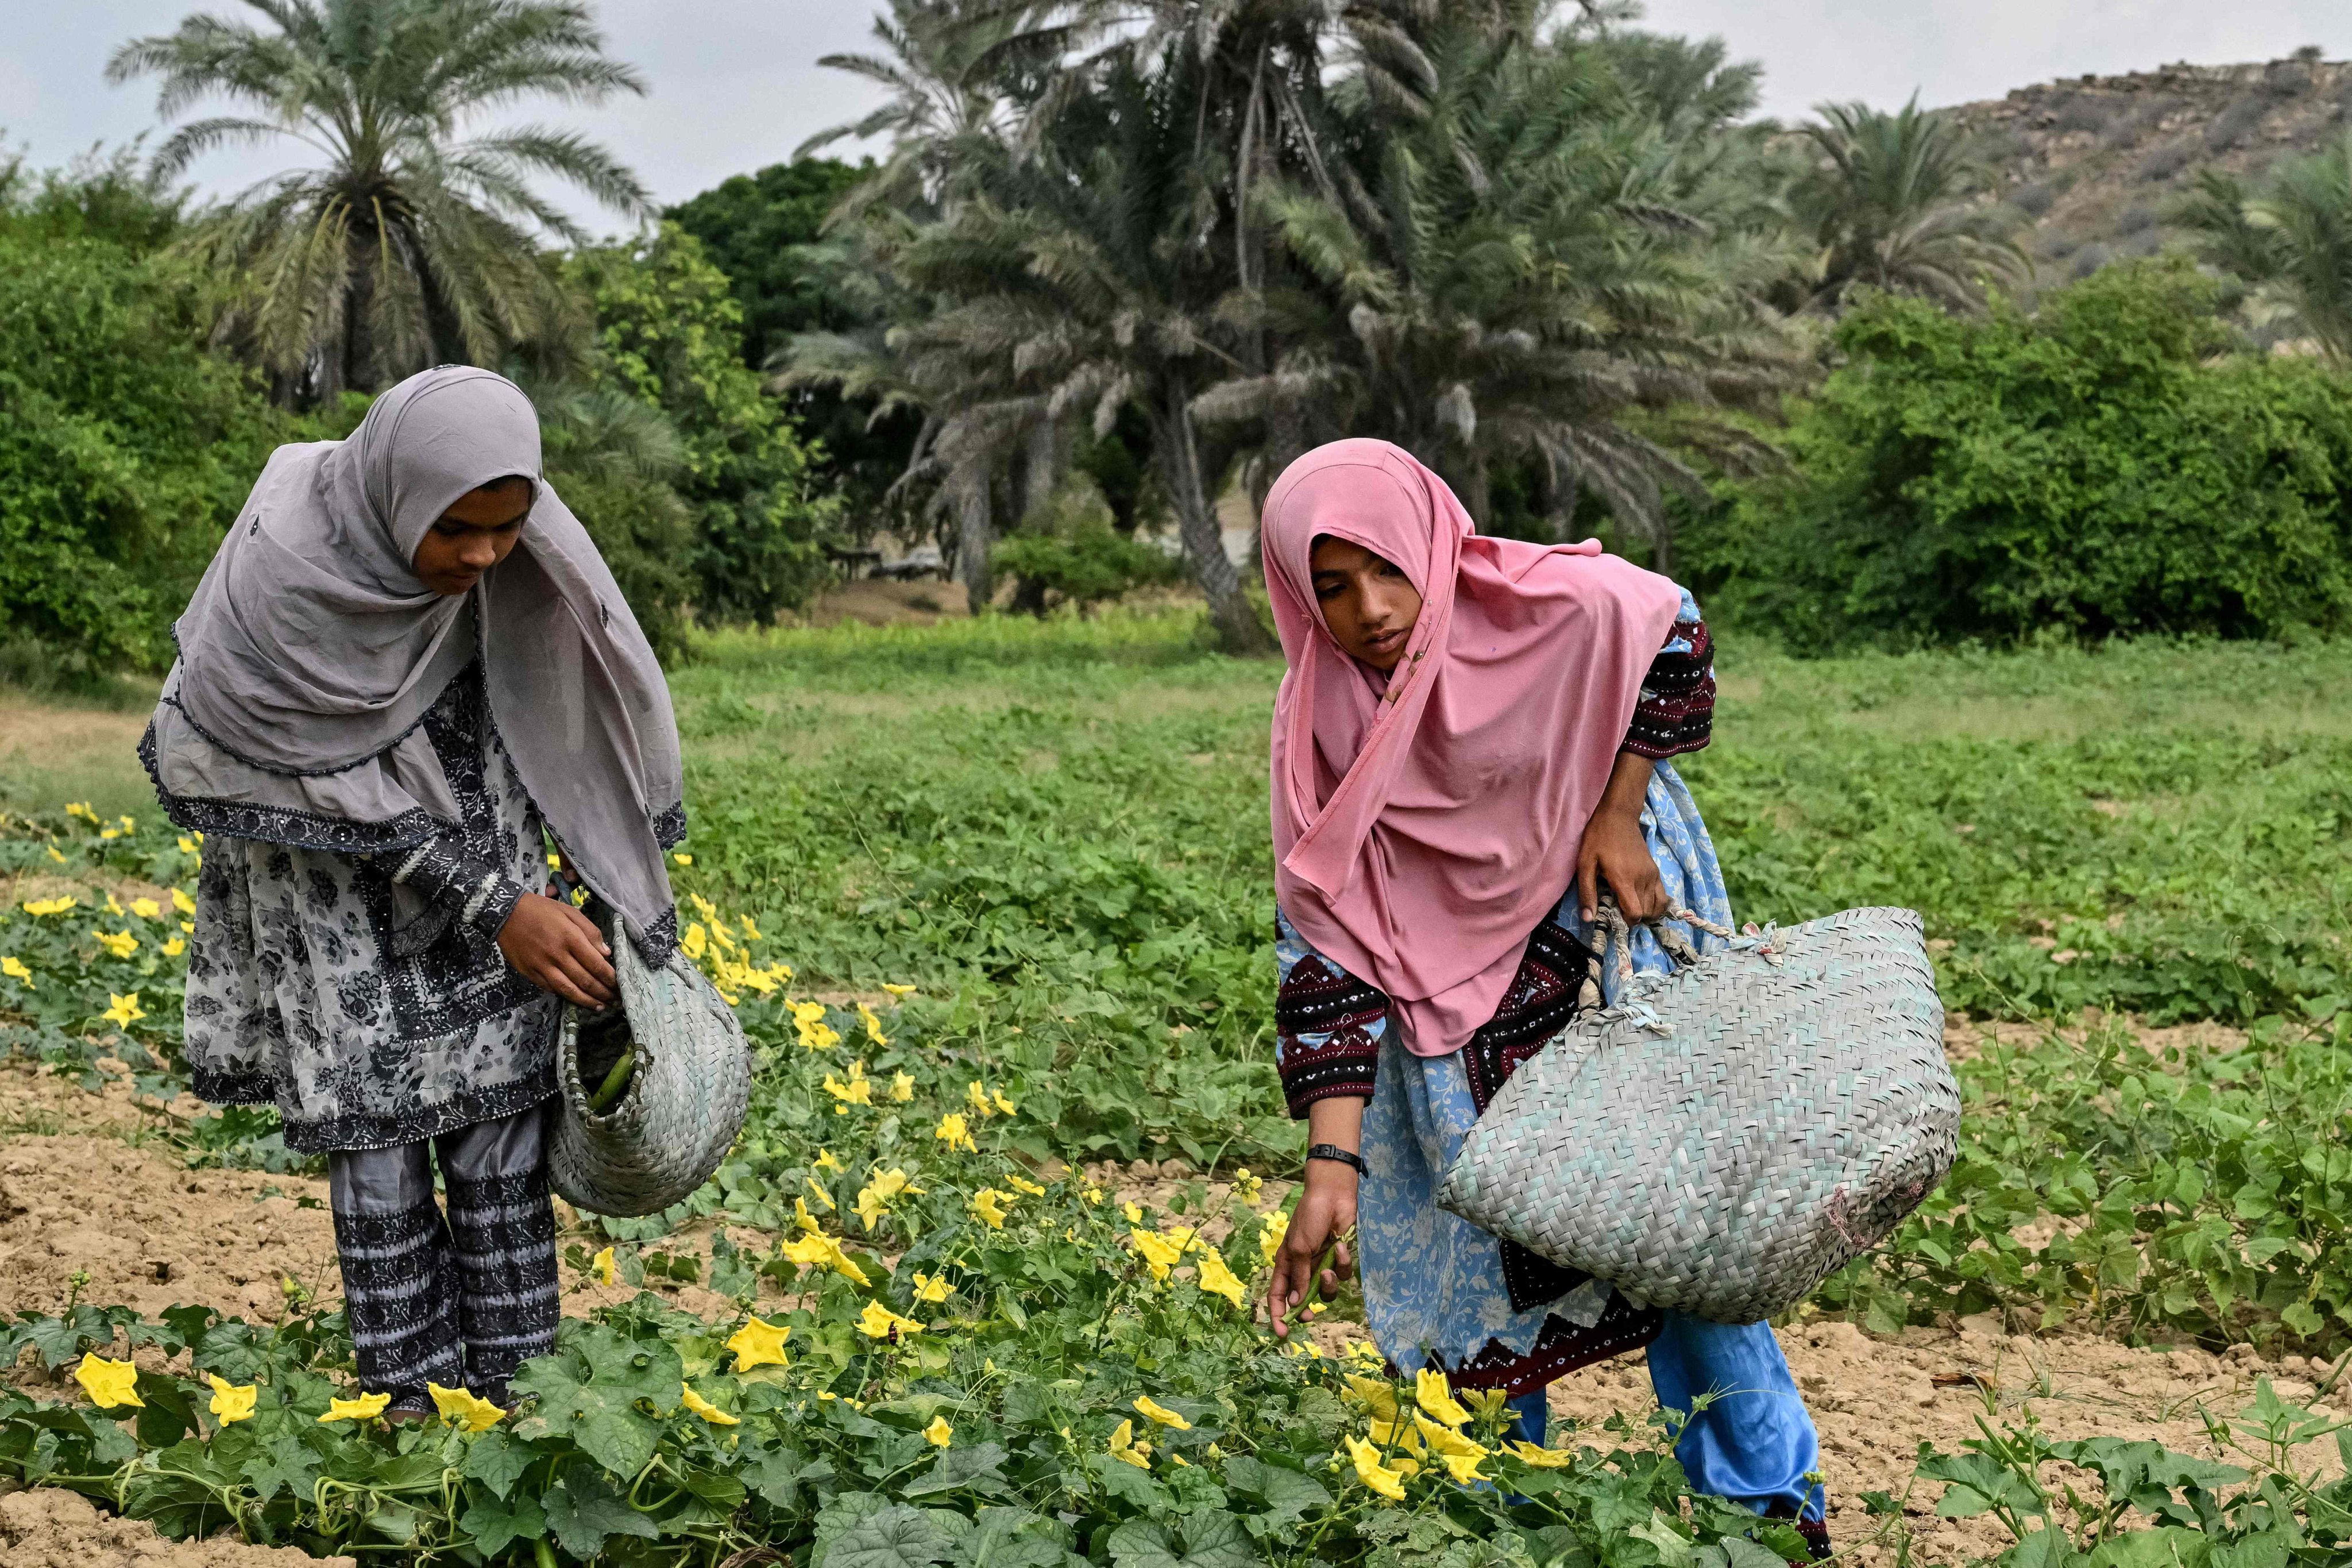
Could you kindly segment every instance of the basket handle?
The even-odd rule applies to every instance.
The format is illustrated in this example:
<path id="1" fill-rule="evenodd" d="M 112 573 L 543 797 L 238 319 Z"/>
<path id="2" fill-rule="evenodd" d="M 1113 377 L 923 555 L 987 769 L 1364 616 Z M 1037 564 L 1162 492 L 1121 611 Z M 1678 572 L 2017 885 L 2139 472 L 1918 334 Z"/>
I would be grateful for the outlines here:
<path id="1" fill-rule="evenodd" d="M 1670 903 L 1664 914 L 1635 922 L 1651 931 L 1671 960 L 1683 967 L 1697 963 L 1700 954 L 1683 933 L 1667 929 L 1664 921 L 1679 921 L 1728 941 L 1738 935 L 1731 928 L 1713 921 L 1683 906 Z M 1600 899 L 1596 920 L 1601 960 L 1605 963 L 1614 957 L 1617 977 L 1621 983 L 1632 979 L 1633 973 L 1631 951 L 1631 925 L 1617 905 L 1613 894 L 1604 893 Z"/>

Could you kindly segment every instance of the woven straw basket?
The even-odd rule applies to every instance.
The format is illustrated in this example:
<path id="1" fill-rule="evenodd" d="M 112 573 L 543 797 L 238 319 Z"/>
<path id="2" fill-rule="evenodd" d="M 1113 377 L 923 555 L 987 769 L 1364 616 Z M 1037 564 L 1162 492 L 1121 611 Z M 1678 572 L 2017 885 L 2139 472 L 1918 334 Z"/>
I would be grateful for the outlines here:
<path id="1" fill-rule="evenodd" d="M 583 1083 L 579 1010 L 567 1005 L 557 1058 L 562 1101 L 549 1150 L 550 1183 L 557 1194 L 580 1209 L 613 1216 L 650 1215 L 681 1201 L 710 1177 L 739 1135 L 748 1103 L 751 1072 L 749 1048 L 736 1016 L 708 980 L 677 952 L 659 968 L 648 968 L 631 940 L 612 942 L 627 1031 L 636 1054 L 633 1076 L 623 1097 L 602 1116 L 589 1110 L 590 1085 Z"/>
<path id="2" fill-rule="evenodd" d="M 1871 907 L 1742 938 L 1671 974 L 1632 975 L 1614 1006 L 1581 1016 L 1508 1079 L 1465 1142 L 1438 1195 L 1443 1206 L 1544 1257 L 1604 1280 L 1642 1301 L 1726 1323 L 1757 1322 L 1786 1310 L 1842 1265 L 1876 1244 L 1942 1180 L 1956 1156 L 1960 1096 L 1942 1053 L 1942 1012 L 1916 911 Z"/>

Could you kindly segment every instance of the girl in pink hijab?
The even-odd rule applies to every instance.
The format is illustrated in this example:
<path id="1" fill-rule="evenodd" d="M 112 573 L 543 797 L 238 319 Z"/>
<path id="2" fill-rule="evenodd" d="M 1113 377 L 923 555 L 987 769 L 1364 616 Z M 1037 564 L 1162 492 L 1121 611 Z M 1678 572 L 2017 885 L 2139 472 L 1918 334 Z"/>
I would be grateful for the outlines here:
<path id="1" fill-rule="evenodd" d="M 1687 1415 L 1675 1449 L 1695 1487 L 1795 1521 L 1817 1556 L 1827 1552 L 1815 1431 L 1768 1324 L 1730 1328 L 1658 1310 L 1478 1229 L 1436 1205 L 1438 1182 L 1496 1089 L 1576 1014 L 1616 987 L 1586 942 L 1603 891 L 1637 921 L 1680 906 L 1724 925 L 1732 918 L 1711 840 L 1670 758 L 1708 743 L 1714 689 L 1711 639 L 1686 592 L 1588 542 L 1549 546 L 1480 535 L 1445 482 L 1400 447 L 1361 438 L 1325 445 L 1291 464 L 1267 496 L 1263 528 L 1265 574 L 1287 664 L 1271 732 L 1272 832 L 1277 868 L 1277 1058 L 1292 1114 L 1310 1125 L 1305 1188 L 1275 1267 L 1268 1298 L 1276 1326 L 1318 1282 L 1328 1296 L 1352 1261 L 1344 1233 L 1355 1227 L 1370 1326 L 1381 1351 L 1401 1369 L 1439 1368 L 1457 1387 L 1506 1390 L 1526 1438 L 1543 1441 L 1546 1385 L 1588 1363 L 1645 1348 L 1659 1402 Z M 1655 937 L 1641 931 L 1633 946 L 1637 968 L 1664 966 Z M 1714 939 L 1674 922 L 1701 950 Z"/>

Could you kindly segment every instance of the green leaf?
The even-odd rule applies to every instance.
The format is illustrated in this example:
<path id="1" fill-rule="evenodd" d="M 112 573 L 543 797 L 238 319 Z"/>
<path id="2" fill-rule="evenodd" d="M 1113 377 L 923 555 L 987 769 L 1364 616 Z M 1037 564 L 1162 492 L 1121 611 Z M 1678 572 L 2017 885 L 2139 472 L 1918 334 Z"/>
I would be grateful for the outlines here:
<path id="1" fill-rule="evenodd" d="M 320 1458 L 292 1432 L 280 1431 L 262 1439 L 240 1467 L 245 1479 L 265 1503 L 282 1487 L 299 1500 L 310 1498 L 320 1468 Z"/>
<path id="2" fill-rule="evenodd" d="M 1226 1511 L 1202 1511 L 1185 1516 L 1173 1538 L 1166 1527 L 1151 1521 L 1131 1520 L 1113 1531 L 1107 1545 L 1115 1568 L 1255 1568 L 1262 1561 L 1241 1520 Z"/>
<path id="3" fill-rule="evenodd" d="M 1245 1456 L 1238 1456 L 1225 1462 L 1224 1478 L 1227 1486 L 1244 1497 L 1265 1504 L 1267 1510 L 1263 1528 L 1276 1528 L 1300 1518 L 1310 1510 L 1328 1505 L 1332 1496 L 1327 1489 L 1312 1477 Z"/>
<path id="4" fill-rule="evenodd" d="M 565 1551 L 583 1562 L 593 1559 L 607 1540 L 617 1534 L 658 1541 L 660 1532 L 656 1523 L 613 1492 L 599 1474 L 575 1464 L 541 1500 L 546 1521 Z"/>
<path id="5" fill-rule="evenodd" d="M 902 1504 L 887 1504 L 835 1538 L 823 1558 L 824 1568 L 919 1568 L 948 1562 L 954 1553 L 955 1540 L 930 1512 Z"/>
<path id="6" fill-rule="evenodd" d="M 556 1353 L 528 1363 L 511 1381 L 516 1393 L 537 1398 L 537 1408 L 516 1430 L 527 1441 L 541 1428 L 567 1436 L 605 1469 L 618 1475 L 635 1475 L 651 1459 L 658 1445 L 660 1425 L 635 1408 L 640 1399 L 664 1413 L 677 1405 L 683 1383 L 682 1364 L 675 1350 L 661 1342 L 633 1342 L 601 1322 L 577 1330 Z"/>
<path id="7" fill-rule="evenodd" d="M 940 1453 L 930 1470 L 904 1486 L 902 1495 L 911 1499 L 961 1489 L 970 1489 L 998 1496 L 1009 1489 L 1001 1471 L 1009 1456 L 1002 1445 L 992 1440 L 968 1447 L 951 1447 Z"/>
<path id="8" fill-rule="evenodd" d="M 2163 1527 L 2126 1532 L 2108 1539 L 2084 1559 L 2084 1568 L 2205 1568 L 2210 1558 L 2210 1543 L 2202 1532 L 2194 1529 Z M 2232 1568 L 2263 1568 L 2264 1553 L 2246 1551 L 2252 1542 L 2242 1540 L 2229 1546 L 2229 1561 Z M 2291 1542 L 2284 1537 L 2274 1537 L 2279 1552 L 2270 1562 L 2282 1568 L 2290 1561 Z"/>
<path id="9" fill-rule="evenodd" d="M 1657 1550 L 1662 1568 L 1681 1568 L 1691 1561 L 1693 1545 L 1662 1513 L 1654 1508 L 1648 1520 L 1625 1531 L 1632 1538 L 1647 1542 Z"/>
<path id="10" fill-rule="evenodd" d="M 456 1522 L 485 1556 L 494 1559 L 516 1540 L 534 1539 L 547 1532 L 548 1521 L 538 1501 L 527 1496 L 516 1498 L 510 1505 L 498 1497 L 476 1497 Z"/>

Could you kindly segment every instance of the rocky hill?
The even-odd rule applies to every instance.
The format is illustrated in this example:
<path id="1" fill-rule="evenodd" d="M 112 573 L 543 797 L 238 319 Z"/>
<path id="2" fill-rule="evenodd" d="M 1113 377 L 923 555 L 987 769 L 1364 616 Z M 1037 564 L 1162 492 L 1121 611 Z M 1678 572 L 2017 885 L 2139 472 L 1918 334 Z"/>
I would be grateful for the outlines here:
<path id="1" fill-rule="evenodd" d="M 2075 79 L 2013 89 L 2003 100 L 1958 105 L 1952 111 L 1976 131 L 2000 179 L 2001 195 L 2032 225 L 2025 241 L 2044 287 L 2086 274 L 2108 260 L 2156 252 L 2178 236 L 2166 220 L 2202 168 L 2218 167 L 2251 178 L 2283 157 L 2308 154 L 2352 132 L 2352 63 L 2328 62 L 2310 48 L 2287 60 L 2232 66 L 2170 65 L 2150 72 Z"/>

